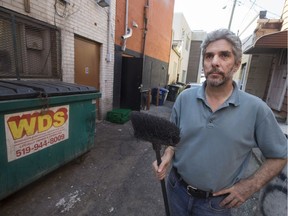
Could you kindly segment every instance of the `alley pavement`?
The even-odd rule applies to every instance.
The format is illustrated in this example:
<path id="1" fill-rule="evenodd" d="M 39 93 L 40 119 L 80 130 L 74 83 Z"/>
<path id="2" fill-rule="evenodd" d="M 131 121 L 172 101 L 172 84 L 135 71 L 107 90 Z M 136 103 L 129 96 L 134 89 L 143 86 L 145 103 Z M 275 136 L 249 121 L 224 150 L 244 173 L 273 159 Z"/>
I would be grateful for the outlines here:
<path id="1" fill-rule="evenodd" d="M 124 124 L 115 124 L 104 120 L 96 123 L 95 141 L 95 145 L 89 152 L 54 171 L 6 198 L 0 202 L 0 216 L 36 216 L 40 215 L 49 216 L 117 216 L 165 216 L 165 210 L 162 195 L 160 182 L 155 178 L 152 168 L 152 163 L 155 159 L 155 154 L 150 143 L 136 139 L 133 135 L 133 130 L 130 120 Z M 249 216 L 260 215 L 258 206 L 259 194 L 258 192 L 239 208 L 233 211 L 233 216 Z M 150 110 L 142 111 L 147 113 L 168 119 L 174 102 L 166 101 L 164 106 L 157 106 L 151 105 Z M 251 174 L 259 167 L 260 163 L 253 155 L 247 171 L 247 175 Z"/>

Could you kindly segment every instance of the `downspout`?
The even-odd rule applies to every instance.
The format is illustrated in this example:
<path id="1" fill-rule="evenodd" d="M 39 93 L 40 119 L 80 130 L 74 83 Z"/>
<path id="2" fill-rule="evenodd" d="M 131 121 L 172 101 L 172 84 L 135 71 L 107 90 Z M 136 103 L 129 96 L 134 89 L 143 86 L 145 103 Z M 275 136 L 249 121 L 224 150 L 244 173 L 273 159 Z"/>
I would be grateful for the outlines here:
<path id="1" fill-rule="evenodd" d="M 128 34 L 128 12 L 129 0 L 126 0 L 125 16 L 125 30 L 124 28 L 125 35 Z M 125 51 L 126 47 L 126 39 L 123 39 L 122 51 Z"/>
<path id="2" fill-rule="evenodd" d="M 111 28 L 111 6 L 109 6 L 108 13 L 107 33 L 107 49 L 106 60 L 105 58 L 106 62 L 111 62 L 110 44 L 110 40 Z"/>
<path id="3" fill-rule="evenodd" d="M 145 53 L 146 43 L 146 39 L 148 28 L 147 29 L 148 21 L 148 16 L 149 4 L 149 0 L 147 0 L 146 3 L 146 5 L 144 7 L 144 27 L 143 38 L 142 55 L 143 60 L 142 65 L 143 63 L 142 68 L 142 75 L 145 70 Z M 143 78 L 143 75 L 142 76 Z"/>

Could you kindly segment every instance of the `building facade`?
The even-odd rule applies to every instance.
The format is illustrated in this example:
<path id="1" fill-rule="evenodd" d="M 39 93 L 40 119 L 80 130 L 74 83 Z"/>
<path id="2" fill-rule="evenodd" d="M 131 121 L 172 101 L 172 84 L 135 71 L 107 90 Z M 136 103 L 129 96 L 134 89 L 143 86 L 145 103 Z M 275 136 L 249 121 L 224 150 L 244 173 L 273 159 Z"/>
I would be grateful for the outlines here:
<path id="1" fill-rule="evenodd" d="M 178 77 L 177 81 L 179 82 L 186 83 L 187 73 L 188 67 L 189 57 L 191 42 L 191 30 L 183 14 L 184 13 L 174 13 L 173 24 L 173 29 L 174 33 L 173 44 L 172 43 L 173 49 L 175 49 L 180 55 L 178 72 Z"/>
<path id="2" fill-rule="evenodd" d="M 242 73 L 243 90 L 244 90 L 261 98 L 271 107 L 277 117 L 282 120 L 287 122 L 287 8 L 287 1 L 285 1 L 282 16 L 280 20 L 260 19 L 258 21 L 258 25 L 249 45 L 244 48 L 244 54 L 250 54 L 242 64 L 242 69 L 245 68 Z"/>
<path id="3" fill-rule="evenodd" d="M 186 82 L 191 82 L 202 83 L 204 79 L 202 59 L 201 49 L 201 45 L 207 34 L 206 32 L 202 31 L 192 31 L 191 42 L 190 52 L 189 59 Z"/>
<path id="4" fill-rule="evenodd" d="M 2 59 L 9 57 L 10 61 L 10 65 L 6 65 L 4 70 L 0 70 L 0 79 L 33 79 L 60 80 L 67 82 L 94 86 L 101 92 L 102 96 L 97 105 L 98 111 L 98 118 L 104 118 L 106 112 L 112 108 L 113 96 L 114 43 L 115 13 L 116 1 L 111 0 L 109 5 L 100 5 L 94 0 L 81 1 L 73 0 L 50 0 L 44 1 L 32 0 L 28 1 L 16 0 L 2 0 L 0 3 L 0 25 L 1 36 L 0 49 Z"/>
<path id="5" fill-rule="evenodd" d="M 113 101 L 113 107 L 130 108 L 135 111 L 139 109 L 141 94 L 149 89 L 163 87 L 168 83 L 168 68 L 170 56 L 172 33 L 172 25 L 174 5 L 174 0 L 162 0 L 158 1 L 142 0 L 133 1 L 125 0 L 117 0 L 116 9 L 115 46 L 114 88 L 113 93 L 114 96 Z"/>

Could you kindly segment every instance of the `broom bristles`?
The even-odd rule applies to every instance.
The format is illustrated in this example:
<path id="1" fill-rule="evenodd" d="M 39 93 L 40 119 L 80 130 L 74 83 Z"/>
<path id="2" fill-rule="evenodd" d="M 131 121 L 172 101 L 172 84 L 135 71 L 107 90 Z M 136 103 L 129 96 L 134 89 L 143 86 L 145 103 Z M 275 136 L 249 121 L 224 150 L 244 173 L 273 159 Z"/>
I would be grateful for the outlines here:
<path id="1" fill-rule="evenodd" d="M 134 110 L 131 114 L 131 120 L 134 131 L 134 136 L 137 138 L 154 143 L 160 144 L 163 145 L 175 146 L 180 140 L 180 132 L 178 127 L 173 123 L 163 118 L 135 111 Z"/>

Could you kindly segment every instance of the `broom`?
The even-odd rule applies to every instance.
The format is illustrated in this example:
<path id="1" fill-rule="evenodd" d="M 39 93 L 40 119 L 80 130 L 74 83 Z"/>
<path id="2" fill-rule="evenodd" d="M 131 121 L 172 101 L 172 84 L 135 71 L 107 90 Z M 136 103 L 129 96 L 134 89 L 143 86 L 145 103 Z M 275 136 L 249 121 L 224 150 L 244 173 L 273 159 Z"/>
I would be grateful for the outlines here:
<path id="1" fill-rule="evenodd" d="M 160 151 L 161 149 L 161 145 L 174 146 L 180 141 L 180 135 L 179 128 L 174 124 L 166 119 L 135 111 L 131 112 L 131 120 L 134 131 L 134 137 L 150 142 L 153 146 L 153 150 L 155 151 L 158 166 L 162 163 Z M 164 201 L 166 214 L 168 216 L 170 216 L 170 214 L 164 178 L 161 182 L 162 193 Z"/>

